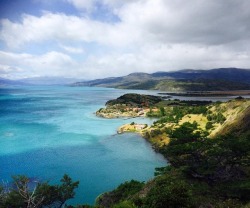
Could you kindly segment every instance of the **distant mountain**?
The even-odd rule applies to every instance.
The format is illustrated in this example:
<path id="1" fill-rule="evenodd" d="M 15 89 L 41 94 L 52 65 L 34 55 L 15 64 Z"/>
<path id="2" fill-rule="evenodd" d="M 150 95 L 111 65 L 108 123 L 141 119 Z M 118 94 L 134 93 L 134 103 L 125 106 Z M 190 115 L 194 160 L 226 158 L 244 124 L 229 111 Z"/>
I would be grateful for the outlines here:
<path id="1" fill-rule="evenodd" d="M 125 87 L 127 83 L 128 84 L 130 85 L 134 83 L 136 84 L 141 82 L 141 80 L 145 81 L 146 80 L 151 80 L 152 78 L 150 74 L 144 73 L 133 73 L 126 76 L 120 77 L 112 77 L 101 79 L 91 80 L 89 81 L 77 82 L 72 85 L 77 86 L 93 86 L 112 87 L 116 87 L 125 84 Z"/>
<path id="2" fill-rule="evenodd" d="M 35 77 L 31 78 L 27 78 L 18 80 L 13 80 L 2 78 L 0 78 L 0 86 L 7 85 L 68 85 L 76 82 L 83 81 L 83 80 L 73 78 L 55 77 Z"/>
<path id="3" fill-rule="evenodd" d="M 229 90 L 250 90 L 250 69 L 228 68 L 217 68 L 219 69 L 203 70 L 197 70 L 187 69 L 178 71 L 170 72 L 158 72 L 150 74 L 144 73 L 133 73 L 126 76 L 120 77 L 113 77 L 88 81 L 74 83 L 73 86 L 91 86 L 110 87 L 128 89 L 150 89 L 168 91 L 196 91 Z"/>
<path id="4" fill-rule="evenodd" d="M 27 84 L 34 85 L 66 85 L 81 81 L 83 80 L 72 78 L 56 77 L 34 77 L 32 78 L 27 78 L 19 80 L 20 81 Z"/>
<path id="5" fill-rule="evenodd" d="M 23 85 L 24 83 L 18 80 L 11 80 L 3 78 L 0 77 L 0 86 L 11 85 Z"/>
<path id="6" fill-rule="evenodd" d="M 192 70 L 190 69 L 182 70 L 174 72 L 157 72 L 152 74 L 153 77 L 169 77 L 177 79 L 215 79 L 232 81 L 236 82 L 240 81 L 241 82 L 250 83 L 250 71 L 249 69 L 229 68 L 217 68 L 219 69 L 201 70 Z"/>

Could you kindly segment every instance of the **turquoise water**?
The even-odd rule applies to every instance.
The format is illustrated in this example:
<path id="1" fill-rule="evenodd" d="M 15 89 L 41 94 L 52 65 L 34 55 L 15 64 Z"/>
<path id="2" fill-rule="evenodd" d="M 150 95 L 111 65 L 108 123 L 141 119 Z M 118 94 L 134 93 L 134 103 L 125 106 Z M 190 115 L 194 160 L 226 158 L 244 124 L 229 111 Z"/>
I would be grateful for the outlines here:
<path id="1" fill-rule="evenodd" d="M 101 193 L 111 190 L 121 183 L 133 179 L 144 181 L 148 180 L 153 177 L 154 168 L 166 165 L 166 162 L 162 156 L 154 152 L 149 144 L 139 136 L 135 134 L 129 134 L 117 135 L 116 131 L 119 126 L 125 123 L 136 122 L 149 123 L 153 122 L 145 118 L 123 119 L 104 119 L 95 116 L 94 112 L 105 104 L 107 100 L 115 98 L 125 93 L 129 92 L 148 93 L 145 91 L 130 91 L 102 88 L 75 87 L 57 86 L 22 86 L 22 87 L 0 88 L 0 179 L 6 180 L 10 180 L 12 175 L 23 174 L 43 180 L 49 180 L 53 183 L 58 182 L 65 172 L 75 180 L 79 180 L 80 184 L 77 190 L 75 199 L 69 201 L 73 204 L 82 203 L 88 203 L 93 204 L 96 197 Z"/>

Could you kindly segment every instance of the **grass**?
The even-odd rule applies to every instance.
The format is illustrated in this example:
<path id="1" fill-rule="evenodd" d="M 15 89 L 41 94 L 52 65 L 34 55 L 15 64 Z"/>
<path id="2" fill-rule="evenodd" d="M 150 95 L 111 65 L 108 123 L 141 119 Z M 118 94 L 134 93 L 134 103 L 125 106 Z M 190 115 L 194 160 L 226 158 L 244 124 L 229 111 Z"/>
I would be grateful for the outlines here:
<path id="1" fill-rule="evenodd" d="M 208 122 L 207 118 L 204 115 L 200 114 L 189 114 L 185 115 L 179 122 L 179 126 L 180 125 L 184 123 L 187 122 L 194 123 L 192 122 L 196 121 L 201 129 L 205 130 L 206 123 Z"/>

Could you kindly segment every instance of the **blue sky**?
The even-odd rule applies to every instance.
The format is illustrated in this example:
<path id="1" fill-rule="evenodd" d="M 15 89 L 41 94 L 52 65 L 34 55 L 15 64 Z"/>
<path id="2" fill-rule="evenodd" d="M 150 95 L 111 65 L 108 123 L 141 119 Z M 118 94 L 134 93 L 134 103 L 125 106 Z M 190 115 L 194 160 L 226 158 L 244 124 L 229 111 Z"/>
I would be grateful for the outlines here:
<path id="1" fill-rule="evenodd" d="M 124 75 L 134 72 L 145 72 L 166 71 L 191 68 L 196 69 L 205 69 L 221 67 L 233 67 L 250 68 L 250 1 L 246 0 L 175 0 L 54 0 L 0 0 L 0 77 L 15 79 L 30 77 L 49 76 L 74 77 L 84 79 L 90 79 Z"/>

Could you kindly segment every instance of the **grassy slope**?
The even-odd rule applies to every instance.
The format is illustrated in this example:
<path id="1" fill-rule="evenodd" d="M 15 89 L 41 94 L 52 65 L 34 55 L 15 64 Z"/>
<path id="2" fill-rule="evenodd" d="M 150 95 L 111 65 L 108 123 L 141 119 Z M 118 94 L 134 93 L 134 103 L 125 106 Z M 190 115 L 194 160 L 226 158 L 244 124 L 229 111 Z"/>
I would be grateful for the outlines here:
<path id="1" fill-rule="evenodd" d="M 206 107 L 207 111 L 208 112 L 204 114 L 200 113 L 185 113 L 179 118 L 178 122 L 171 122 L 160 119 L 159 122 L 155 122 L 152 126 L 141 128 L 136 124 L 126 124 L 120 127 L 118 130 L 119 133 L 126 132 L 136 132 L 140 134 L 150 142 L 152 143 L 154 147 L 159 148 L 169 143 L 170 139 L 168 134 L 166 132 L 167 129 L 173 129 L 177 128 L 181 125 L 186 122 L 190 122 L 191 123 L 195 122 L 198 124 L 198 128 L 204 131 L 208 132 L 210 138 L 220 135 L 226 134 L 232 131 L 241 133 L 245 133 L 250 130 L 248 130 L 250 125 L 250 100 L 244 99 L 242 100 L 232 100 L 228 102 L 222 103 L 214 103 Z M 165 106 L 166 117 L 170 117 L 175 107 L 182 108 L 182 107 L 177 105 L 181 103 L 170 101 L 162 101 L 150 110 L 154 110 L 154 115 L 159 115 L 160 113 L 159 107 Z M 225 121 L 211 121 L 213 126 L 212 128 L 206 130 L 206 126 L 209 121 L 208 120 L 209 115 L 214 116 L 218 115 L 220 113 L 225 117 Z M 125 111 L 124 113 L 118 112 L 119 116 L 126 115 L 130 115 L 137 116 L 132 110 L 131 113 Z M 102 110 L 107 114 L 109 108 Z M 147 109 L 144 109 L 144 114 L 149 111 L 148 107 Z M 112 109 L 112 111 L 119 111 L 116 109 Z M 194 110 L 197 107 L 193 106 Z"/>
<path id="2" fill-rule="evenodd" d="M 163 204 L 153 205 L 155 207 L 177 207 L 168 203 L 171 201 L 182 207 L 197 207 L 197 204 L 202 207 L 249 207 L 249 203 L 244 205 L 239 201 L 230 197 L 225 195 L 224 192 L 227 193 L 227 184 L 220 183 L 215 187 L 196 179 L 186 178 L 180 170 L 172 169 L 148 182 L 141 188 L 135 192 L 135 187 L 133 187 L 133 183 L 127 183 L 126 186 L 128 188 L 126 197 L 119 199 L 119 188 L 111 192 L 113 194 L 106 193 L 104 198 L 110 199 L 115 196 L 118 203 L 113 207 L 148 207 L 147 202 L 151 200 L 152 194 L 158 200 L 163 201 Z M 192 123 L 197 121 L 198 129 L 206 130 L 207 116 L 222 113 L 226 120 L 223 122 L 213 122 L 213 129 L 208 130 L 210 139 L 223 134 L 232 133 L 239 136 L 246 135 L 250 135 L 250 100 L 242 100 L 234 100 L 223 103 L 215 103 L 211 104 L 206 107 L 208 110 L 206 114 L 186 114 L 176 123 L 160 122 L 146 128 L 140 129 L 136 129 L 136 124 L 127 124 L 126 127 L 128 131 L 138 132 L 148 139 L 154 146 L 160 149 L 167 145 L 171 139 L 165 129 L 175 129 L 182 125 L 183 123 L 188 122 Z M 166 114 L 167 116 L 169 111 L 173 110 L 174 106 L 165 106 Z M 232 186 L 233 194 L 239 185 L 231 183 L 229 187 Z M 248 186 L 247 181 L 242 185 Z M 187 194 L 192 192 L 192 196 Z M 217 196 L 221 193 L 221 197 Z M 165 196 L 167 200 L 163 200 Z M 191 203 L 192 199 L 195 201 Z"/>
<path id="3" fill-rule="evenodd" d="M 241 133 L 239 134 L 250 132 L 250 100 L 243 99 L 245 100 L 232 100 L 228 102 L 224 103 L 208 105 L 207 108 L 209 111 L 207 115 L 201 114 L 186 114 L 176 123 L 163 122 L 157 123 L 145 129 L 140 133 L 155 145 L 160 147 L 165 144 L 168 143 L 169 139 L 168 135 L 165 133 L 167 128 L 173 128 L 173 129 L 178 127 L 185 122 L 191 122 L 189 123 L 197 122 L 199 129 L 208 131 L 210 137 L 212 138 L 216 136 L 229 133 L 232 131 Z M 222 124 L 218 122 L 213 122 L 213 128 L 207 130 L 206 125 L 208 121 L 207 116 L 209 114 L 213 115 L 219 113 L 217 112 L 221 112 L 226 119 Z M 165 109 L 170 109 L 170 112 L 173 107 L 165 107 Z"/>

